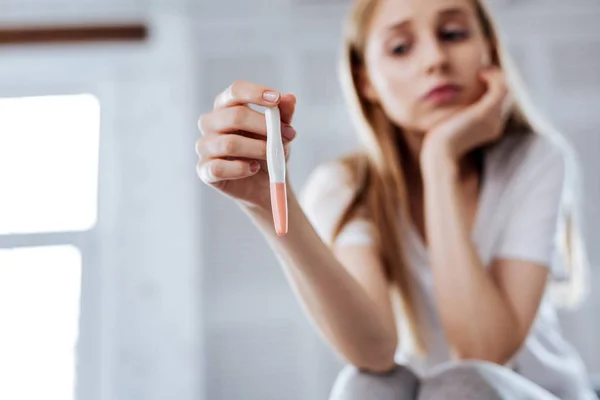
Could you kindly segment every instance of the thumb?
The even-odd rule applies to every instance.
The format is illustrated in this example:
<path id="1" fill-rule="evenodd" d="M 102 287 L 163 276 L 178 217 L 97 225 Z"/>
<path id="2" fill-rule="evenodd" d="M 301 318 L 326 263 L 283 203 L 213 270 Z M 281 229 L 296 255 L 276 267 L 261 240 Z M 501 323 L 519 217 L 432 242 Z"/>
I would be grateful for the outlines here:
<path id="1" fill-rule="evenodd" d="M 294 115 L 296 103 L 296 99 L 295 95 L 291 94 L 282 94 L 280 99 L 279 106 L 281 117 L 281 121 L 287 124 L 291 124 Z"/>

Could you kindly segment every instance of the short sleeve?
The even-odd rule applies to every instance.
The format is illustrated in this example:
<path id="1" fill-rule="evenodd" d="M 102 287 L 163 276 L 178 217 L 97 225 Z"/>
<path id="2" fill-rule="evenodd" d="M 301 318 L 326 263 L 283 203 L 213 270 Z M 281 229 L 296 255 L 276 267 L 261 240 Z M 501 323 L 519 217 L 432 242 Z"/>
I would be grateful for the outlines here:
<path id="1" fill-rule="evenodd" d="M 556 263 L 557 237 L 564 196 L 566 161 L 564 154 L 557 148 L 546 145 L 531 148 L 526 160 L 518 167 L 518 174 L 511 179 L 509 193 L 507 218 L 505 222 L 495 254 L 495 258 L 502 258 L 515 259 L 532 262 L 552 268 L 554 273 L 558 273 Z"/>
<path id="2" fill-rule="evenodd" d="M 356 188 L 350 173 L 342 163 L 335 161 L 331 161 L 317 167 L 309 176 L 300 195 L 300 203 L 307 217 L 323 241 L 337 246 L 352 245 L 370 245 L 374 243 L 373 226 L 372 222 L 364 218 L 355 217 L 344 226 L 333 244 L 331 241 L 334 230 L 343 213 L 352 200 Z"/>

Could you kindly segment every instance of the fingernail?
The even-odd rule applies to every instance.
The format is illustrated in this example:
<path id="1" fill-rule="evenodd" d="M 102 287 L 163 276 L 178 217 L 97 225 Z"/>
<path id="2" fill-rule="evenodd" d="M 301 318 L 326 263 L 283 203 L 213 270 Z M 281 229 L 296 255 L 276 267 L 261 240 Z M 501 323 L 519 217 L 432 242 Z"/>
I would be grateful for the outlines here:
<path id="1" fill-rule="evenodd" d="M 284 125 L 282 128 L 282 135 L 285 139 L 290 140 L 294 139 L 295 135 L 296 137 L 296 133 L 295 129 L 288 125 Z"/>
<path id="2" fill-rule="evenodd" d="M 256 161 L 252 161 L 250 164 L 250 169 L 251 173 L 255 173 L 259 170 L 260 166 L 260 164 Z"/>
<path id="3" fill-rule="evenodd" d="M 263 94 L 263 99 L 270 102 L 275 102 L 278 100 L 279 96 L 279 94 L 275 92 L 271 91 L 265 91 Z"/>

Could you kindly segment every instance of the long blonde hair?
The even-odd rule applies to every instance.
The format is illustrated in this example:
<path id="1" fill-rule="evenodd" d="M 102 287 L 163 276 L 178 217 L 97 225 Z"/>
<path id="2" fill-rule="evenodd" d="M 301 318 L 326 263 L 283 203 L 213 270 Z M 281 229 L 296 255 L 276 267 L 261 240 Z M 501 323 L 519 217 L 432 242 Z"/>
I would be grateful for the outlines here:
<path id="1" fill-rule="evenodd" d="M 419 302 L 404 255 L 399 229 L 400 221 L 409 221 L 408 201 L 398 142 L 399 128 L 389 119 L 380 106 L 369 101 L 360 94 L 359 75 L 364 65 L 364 56 L 367 26 L 379 0 L 356 0 L 348 18 L 340 67 L 341 84 L 362 144 L 362 151 L 345 157 L 341 160 L 353 175 L 356 183 L 354 196 L 339 220 L 331 239 L 332 243 L 346 224 L 360 212 L 365 212 L 374 225 L 379 253 L 392 293 L 402 340 L 416 354 L 426 354 L 425 330 L 418 319 Z M 504 71 L 514 102 L 505 127 L 506 132 L 533 132 L 550 136 L 566 150 L 567 160 L 571 167 L 575 166 L 574 160 L 567 144 L 539 115 L 528 99 L 516 70 L 500 41 L 499 33 L 482 1 L 476 0 L 477 13 L 484 33 L 493 44 L 492 62 Z M 575 196 L 566 196 L 560 226 L 561 244 L 560 249 L 569 273 L 566 281 L 554 283 L 553 290 L 561 296 L 554 296 L 564 305 L 574 305 L 583 298 L 587 260 L 580 232 L 576 211 Z M 574 175 L 567 175 L 568 182 L 574 184 Z M 567 193 L 573 193 L 573 186 Z"/>

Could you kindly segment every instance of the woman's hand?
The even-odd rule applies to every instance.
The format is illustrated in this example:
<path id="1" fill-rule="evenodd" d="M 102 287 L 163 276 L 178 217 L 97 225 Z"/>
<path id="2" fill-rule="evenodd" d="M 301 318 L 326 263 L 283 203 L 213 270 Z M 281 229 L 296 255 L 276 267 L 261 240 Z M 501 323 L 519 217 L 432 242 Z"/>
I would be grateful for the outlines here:
<path id="1" fill-rule="evenodd" d="M 511 103 L 507 88 L 502 71 L 498 67 L 494 67 L 481 72 L 481 77 L 487 86 L 486 91 L 478 101 L 443 121 L 426 134 L 422 151 L 422 162 L 431 152 L 436 153 L 440 151 L 451 157 L 452 161 L 457 161 L 471 150 L 481 145 L 495 141 L 501 137 Z"/>
<path id="2" fill-rule="evenodd" d="M 294 139 L 296 132 L 290 125 L 295 110 L 296 98 L 293 94 L 282 95 L 275 91 L 264 86 L 244 81 L 237 81 L 216 97 L 212 111 L 201 116 L 197 124 L 203 136 L 196 142 L 196 151 L 199 157 L 197 172 L 202 181 L 243 204 L 263 209 L 270 210 L 270 185 L 266 160 L 266 122 L 264 114 L 251 109 L 248 104 L 270 107 L 278 105 L 280 109 L 282 122 L 282 133 L 287 160 L 289 153 L 289 143 Z"/>

